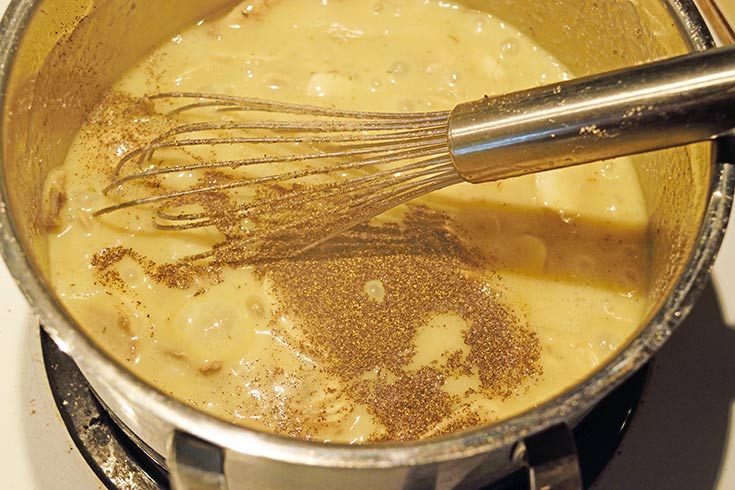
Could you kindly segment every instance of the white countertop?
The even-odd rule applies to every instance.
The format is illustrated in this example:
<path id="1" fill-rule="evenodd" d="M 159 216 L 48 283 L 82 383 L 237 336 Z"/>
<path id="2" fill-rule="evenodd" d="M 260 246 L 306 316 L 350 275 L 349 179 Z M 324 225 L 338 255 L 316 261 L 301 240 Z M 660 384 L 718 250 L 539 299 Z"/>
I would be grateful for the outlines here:
<path id="1" fill-rule="evenodd" d="M 611 463 L 595 486 L 595 490 L 735 490 L 735 361 L 735 225 L 728 234 L 714 270 L 714 283 L 717 288 L 709 287 L 684 325 L 657 356 L 650 386 L 617 456 Z M 0 325 L 3 331 L 0 346 L 0 384 L 3 388 L 0 398 L 0 487 L 15 490 L 91 490 L 104 488 L 76 450 L 53 403 L 41 359 L 37 323 L 4 265 L 0 263 Z M 10 0 L 0 0 L 0 13 L 4 10 Z"/>

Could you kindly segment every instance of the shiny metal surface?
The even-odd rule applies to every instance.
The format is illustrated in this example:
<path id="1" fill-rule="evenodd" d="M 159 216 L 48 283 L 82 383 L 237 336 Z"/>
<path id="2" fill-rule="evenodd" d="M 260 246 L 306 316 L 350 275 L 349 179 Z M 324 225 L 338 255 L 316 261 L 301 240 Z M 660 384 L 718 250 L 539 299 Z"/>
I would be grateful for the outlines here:
<path id="1" fill-rule="evenodd" d="M 574 438 L 568 427 L 564 423 L 546 429 L 530 436 L 520 443 L 516 454 L 521 454 L 529 468 L 529 490 L 582 490 L 583 486 Z"/>
<path id="2" fill-rule="evenodd" d="M 228 5 L 228 1 L 197 2 L 193 0 L 138 2 L 118 0 L 16 0 L 0 25 L 0 84 L 2 159 L 0 167 L 0 244 L 8 267 L 55 342 L 72 355 L 104 401 L 128 427 L 157 452 L 170 457 L 170 437 L 176 429 L 223 448 L 225 473 L 229 489 L 280 489 L 296 483 L 303 489 L 342 489 L 346 483 L 357 489 L 448 488 L 476 488 L 516 467 L 512 449 L 519 440 L 558 423 L 573 423 L 601 398 L 646 361 L 662 345 L 689 310 L 701 290 L 723 235 L 735 185 L 735 165 L 718 161 L 725 152 L 711 154 L 709 145 L 667 150 L 634 158 L 650 213 L 653 278 L 644 321 L 638 334 L 615 357 L 582 383 L 541 406 L 502 423 L 427 441 L 357 447 L 308 443 L 238 427 L 206 415 L 161 392 L 130 373 L 72 319 L 47 284 L 48 257 L 39 218 L 40 189 L 47 172 L 60 163 L 85 114 L 111 82 L 146 50 L 186 23 L 198 19 L 206 9 Z M 712 46 L 712 39 L 691 0 L 554 0 L 467 0 L 468 5 L 487 9 L 536 39 L 578 75 L 587 75 Z"/>
<path id="3" fill-rule="evenodd" d="M 735 29 L 727 20 L 725 14 L 715 0 L 695 0 L 695 4 L 701 12 L 714 36 L 722 44 L 731 44 L 735 43 Z M 722 5 L 726 5 L 723 1 Z"/>
<path id="4" fill-rule="evenodd" d="M 227 484 L 224 473 L 224 453 L 222 448 L 187 434 L 174 431 L 171 443 L 171 457 L 169 463 L 169 468 L 172 488 L 179 490 L 227 490 Z"/>
<path id="5" fill-rule="evenodd" d="M 453 110 L 449 120 L 449 136 L 450 150 L 456 168 L 465 180 L 478 183 L 708 140 L 735 128 L 735 47 L 730 46 L 682 56 L 609 73 L 600 74 L 459 105 Z"/>

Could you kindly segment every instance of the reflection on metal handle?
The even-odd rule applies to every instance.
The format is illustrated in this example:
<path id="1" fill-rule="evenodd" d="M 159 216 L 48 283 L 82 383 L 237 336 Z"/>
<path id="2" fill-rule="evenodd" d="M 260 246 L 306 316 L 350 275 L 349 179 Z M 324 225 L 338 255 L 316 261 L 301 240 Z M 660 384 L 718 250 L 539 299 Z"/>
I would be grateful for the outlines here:
<path id="1" fill-rule="evenodd" d="M 591 76 L 459 105 L 452 112 L 449 128 L 450 146 L 455 165 L 462 177 L 471 182 L 482 182 L 712 139 L 735 127 L 735 46 L 727 46 L 616 71 Z"/>
<path id="2" fill-rule="evenodd" d="M 171 480 L 172 490 L 228 490 L 224 474 L 224 454 L 221 448 L 185 433 L 175 431 L 172 437 L 171 450 L 168 464 Z"/>
<path id="3" fill-rule="evenodd" d="M 559 424 L 528 437 L 520 443 L 516 450 L 516 458 L 522 459 L 529 468 L 529 490 L 583 490 L 583 485 L 574 440 L 570 430 L 566 424 Z"/>
<path id="4" fill-rule="evenodd" d="M 735 44 L 735 31 L 732 25 L 729 24 L 722 11 L 714 0 L 695 0 L 695 4 L 717 40 L 722 44 Z"/>

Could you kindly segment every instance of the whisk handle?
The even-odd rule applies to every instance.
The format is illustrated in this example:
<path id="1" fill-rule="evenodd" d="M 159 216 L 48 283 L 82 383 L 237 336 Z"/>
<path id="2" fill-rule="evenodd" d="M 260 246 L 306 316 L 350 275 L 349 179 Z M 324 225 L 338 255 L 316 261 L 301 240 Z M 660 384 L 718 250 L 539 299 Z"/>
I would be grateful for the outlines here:
<path id="1" fill-rule="evenodd" d="M 478 183 L 712 139 L 735 128 L 735 46 L 728 46 L 518 92 L 462 104 L 453 109 L 449 122 L 449 146 L 456 168 L 466 181 Z"/>

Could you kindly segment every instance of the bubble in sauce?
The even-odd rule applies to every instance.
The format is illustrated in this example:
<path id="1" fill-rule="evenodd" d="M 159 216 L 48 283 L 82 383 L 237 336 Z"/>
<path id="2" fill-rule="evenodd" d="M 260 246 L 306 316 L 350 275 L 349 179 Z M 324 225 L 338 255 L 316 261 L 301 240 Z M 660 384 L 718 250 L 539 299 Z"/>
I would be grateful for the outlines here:
<path id="1" fill-rule="evenodd" d="M 529 234 L 521 234 L 516 240 L 517 249 L 521 255 L 524 265 L 531 270 L 536 271 L 542 270 L 546 263 L 548 255 L 548 249 L 544 241 L 539 237 Z"/>
<path id="2" fill-rule="evenodd" d="M 268 321 L 271 317 L 271 310 L 269 304 L 261 296 L 252 295 L 246 299 L 245 304 L 248 314 L 257 321 Z"/>
<path id="3" fill-rule="evenodd" d="M 519 54 L 521 48 L 521 44 L 517 39 L 513 38 L 508 38 L 501 43 L 501 51 L 502 55 L 507 55 L 511 56 Z"/>
<path id="4" fill-rule="evenodd" d="M 345 76 L 335 73 L 320 72 L 311 76 L 307 84 L 306 91 L 307 95 L 312 97 L 343 96 L 349 94 L 352 86 L 350 82 Z"/>
<path id="5" fill-rule="evenodd" d="M 382 303 L 385 297 L 385 289 L 382 281 L 378 280 L 372 280 L 365 283 L 364 288 L 364 292 L 367 294 L 368 300 L 379 303 Z"/>
<path id="6" fill-rule="evenodd" d="M 405 75 L 409 73 L 410 67 L 408 63 L 404 61 L 396 61 L 389 67 L 388 72 L 393 75 L 398 76 Z"/>
<path id="7" fill-rule="evenodd" d="M 236 363 L 253 350 L 257 335 L 253 326 L 241 321 L 245 314 L 243 309 L 227 301 L 200 297 L 192 300 L 174 313 L 170 323 L 160 325 L 156 330 L 156 336 L 164 348 L 170 351 L 181 353 L 183 358 L 205 373 L 218 370 L 226 363 Z"/>

